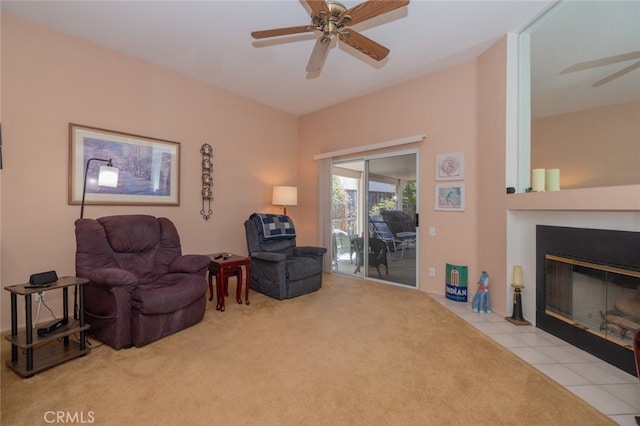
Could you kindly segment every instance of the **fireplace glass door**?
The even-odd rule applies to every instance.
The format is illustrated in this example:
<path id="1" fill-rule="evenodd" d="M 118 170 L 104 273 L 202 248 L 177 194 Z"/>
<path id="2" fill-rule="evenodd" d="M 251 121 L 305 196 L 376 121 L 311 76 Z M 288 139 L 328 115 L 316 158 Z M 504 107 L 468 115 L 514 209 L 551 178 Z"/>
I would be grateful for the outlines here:
<path id="1" fill-rule="evenodd" d="M 640 272 L 546 254 L 545 259 L 545 312 L 549 315 L 632 350 L 635 330 L 640 329 Z"/>

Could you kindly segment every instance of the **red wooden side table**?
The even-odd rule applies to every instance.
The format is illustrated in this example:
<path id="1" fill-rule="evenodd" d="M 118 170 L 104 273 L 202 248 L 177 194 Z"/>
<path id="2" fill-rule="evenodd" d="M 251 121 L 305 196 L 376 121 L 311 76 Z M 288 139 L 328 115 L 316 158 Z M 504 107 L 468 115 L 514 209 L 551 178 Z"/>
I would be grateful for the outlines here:
<path id="1" fill-rule="evenodd" d="M 250 305 L 249 296 L 250 272 L 250 267 L 249 258 L 234 254 L 228 253 L 215 253 L 207 255 L 212 259 L 209 266 L 209 282 L 211 287 L 212 283 L 213 275 L 216 275 L 216 285 L 217 301 L 216 310 L 225 311 L 225 274 L 229 273 L 233 268 L 244 267 L 245 271 L 245 304 Z M 239 278 L 236 298 L 238 303 L 242 304 L 241 294 L 242 282 Z"/>

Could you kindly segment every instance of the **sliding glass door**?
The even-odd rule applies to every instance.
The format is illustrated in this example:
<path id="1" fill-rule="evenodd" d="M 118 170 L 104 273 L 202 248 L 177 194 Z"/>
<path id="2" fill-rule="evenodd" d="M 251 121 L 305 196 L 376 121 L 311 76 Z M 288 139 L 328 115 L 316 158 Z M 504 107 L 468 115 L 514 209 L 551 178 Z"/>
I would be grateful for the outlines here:
<path id="1" fill-rule="evenodd" d="M 332 169 L 332 256 L 334 272 L 359 275 L 373 279 L 404 285 L 416 287 L 416 262 L 418 247 L 417 207 L 418 181 L 417 152 L 412 151 L 338 162 L 334 161 Z"/>

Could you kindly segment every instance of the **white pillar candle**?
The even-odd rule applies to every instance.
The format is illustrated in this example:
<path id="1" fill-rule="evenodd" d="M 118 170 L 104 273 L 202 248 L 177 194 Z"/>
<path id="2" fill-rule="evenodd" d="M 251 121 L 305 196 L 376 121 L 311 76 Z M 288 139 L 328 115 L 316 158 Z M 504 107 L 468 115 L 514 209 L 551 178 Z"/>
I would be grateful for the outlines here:
<path id="1" fill-rule="evenodd" d="M 546 191 L 560 191 L 560 173 L 559 169 L 547 169 L 546 172 Z"/>
<path id="2" fill-rule="evenodd" d="M 532 169 L 532 191 L 537 192 L 545 192 L 545 169 Z"/>
<path id="3" fill-rule="evenodd" d="M 513 267 L 513 285 L 518 286 L 522 286 L 522 266 L 517 265 Z"/>

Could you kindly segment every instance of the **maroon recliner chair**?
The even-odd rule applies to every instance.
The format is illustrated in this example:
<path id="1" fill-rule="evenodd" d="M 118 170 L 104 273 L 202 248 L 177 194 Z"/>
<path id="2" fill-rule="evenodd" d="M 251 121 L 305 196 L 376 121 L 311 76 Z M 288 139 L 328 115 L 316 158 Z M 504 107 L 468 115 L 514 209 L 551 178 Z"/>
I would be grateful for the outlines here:
<path id="1" fill-rule="evenodd" d="M 141 346 L 198 323 L 204 316 L 208 283 L 204 277 L 211 258 L 203 255 L 182 255 L 179 236 L 174 225 L 169 219 L 143 215 L 119 215 L 92 219 L 80 219 L 76 220 L 76 275 L 91 281 L 85 288 L 84 294 L 85 320 L 90 325 L 89 334 L 116 349 L 133 346 Z"/>

